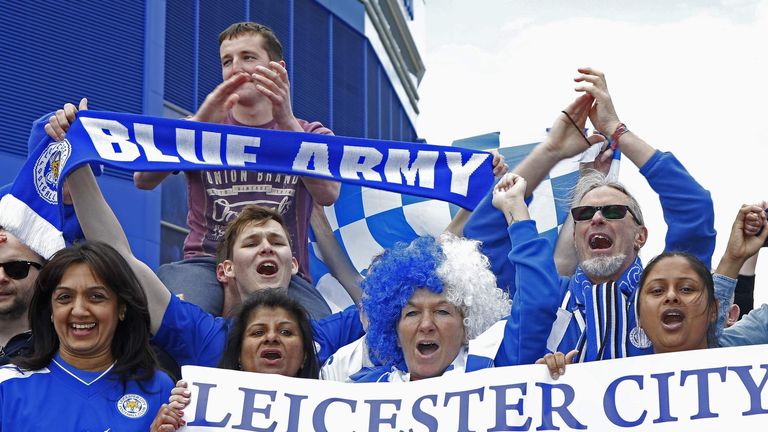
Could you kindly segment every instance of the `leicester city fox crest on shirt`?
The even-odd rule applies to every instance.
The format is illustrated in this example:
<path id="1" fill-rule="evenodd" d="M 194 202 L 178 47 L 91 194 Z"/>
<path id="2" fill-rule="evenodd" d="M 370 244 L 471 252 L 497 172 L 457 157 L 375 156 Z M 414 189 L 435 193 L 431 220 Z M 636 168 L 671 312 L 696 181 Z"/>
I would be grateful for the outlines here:
<path id="1" fill-rule="evenodd" d="M 46 148 L 37 160 L 34 167 L 34 173 L 35 187 L 38 195 L 50 204 L 56 204 L 57 200 L 58 184 L 59 176 L 71 153 L 71 144 L 66 140 L 60 142 L 52 143 Z"/>
<path id="2" fill-rule="evenodd" d="M 145 415 L 148 409 L 148 403 L 142 396 L 135 394 L 126 394 L 118 400 L 117 407 L 121 414 L 129 418 L 139 418 Z"/>

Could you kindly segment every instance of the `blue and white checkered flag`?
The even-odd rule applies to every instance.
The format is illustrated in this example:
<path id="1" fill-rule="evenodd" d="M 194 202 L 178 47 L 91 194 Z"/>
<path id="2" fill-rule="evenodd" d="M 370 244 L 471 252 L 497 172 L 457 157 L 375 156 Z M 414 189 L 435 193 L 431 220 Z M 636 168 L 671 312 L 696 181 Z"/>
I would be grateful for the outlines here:
<path id="1" fill-rule="evenodd" d="M 419 235 L 440 235 L 458 211 L 458 206 L 441 201 L 405 195 L 348 184 L 342 184 L 340 197 L 333 206 L 325 207 L 325 214 L 337 239 L 350 258 L 357 271 L 363 273 L 375 255 L 399 241 L 409 242 Z M 541 235 L 554 243 L 560 227 L 567 217 L 571 192 L 578 178 L 580 155 L 558 163 L 534 192 L 534 198 L 529 207 Z M 310 269 L 317 288 L 327 300 L 332 309 L 339 310 L 353 304 L 342 286 L 330 273 L 320 257 L 319 249 L 312 236 L 310 252 Z M 513 167 L 520 163 L 538 143 L 512 146 L 500 146 L 499 133 L 492 133 L 454 141 L 452 146 L 483 150 L 497 149 L 505 158 L 508 165 Z"/>

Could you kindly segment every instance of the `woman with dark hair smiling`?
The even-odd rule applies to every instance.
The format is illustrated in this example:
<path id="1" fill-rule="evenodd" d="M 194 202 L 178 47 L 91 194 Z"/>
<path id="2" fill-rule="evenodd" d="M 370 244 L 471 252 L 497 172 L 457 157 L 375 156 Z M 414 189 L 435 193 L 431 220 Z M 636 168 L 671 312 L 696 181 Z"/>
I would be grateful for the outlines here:
<path id="1" fill-rule="evenodd" d="M 233 314 L 234 321 L 228 336 L 225 349 L 219 364 L 220 368 L 253 372 L 278 374 L 291 377 L 317 379 L 319 372 L 319 365 L 315 351 L 311 324 L 307 313 L 301 305 L 279 289 L 265 289 L 254 293 L 247 298 Z M 152 431 L 172 431 L 184 426 L 183 409 L 190 403 L 190 395 L 186 383 L 182 379 L 172 391 L 169 402 L 160 409 L 152 426 Z"/>
<path id="2" fill-rule="evenodd" d="M 149 317 L 146 298 L 134 274 L 123 258 L 111 247 L 103 243 L 87 242 L 58 251 L 39 273 L 29 311 L 30 326 L 34 335 L 34 349 L 29 357 L 13 359 L 14 364 L 0 368 L 0 430 L 146 430 L 173 384 L 166 374 L 156 370 L 156 359 L 149 345 Z M 42 406 L 46 411 L 55 415 L 40 415 Z"/>

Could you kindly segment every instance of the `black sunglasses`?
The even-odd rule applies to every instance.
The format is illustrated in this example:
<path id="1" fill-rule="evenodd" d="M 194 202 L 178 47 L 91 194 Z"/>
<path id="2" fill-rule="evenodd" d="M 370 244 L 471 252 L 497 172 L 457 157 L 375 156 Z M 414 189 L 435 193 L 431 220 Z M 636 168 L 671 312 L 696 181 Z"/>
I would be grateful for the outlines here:
<path id="1" fill-rule="evenodd" d="M 7 276 L 12 279 L 17 280 L 26 278 L 29 272 L 30 267 L 33 266 L 38 270 L 43 266 L 40 264 L 35 262 L 27 261 L 9 261 L 11 262 L 0 263 L 0 268 L 2 268 Z"/>
<path id="2" fill-rule="evenodd" d="M 579 206 L 571 209 L 571 213 L 575 221 L 584 221 L 591 220 L 598 211 L 607 219 L 623 219 L 629 211 L 635 221 L 638 225 L 642 225 L 634 213 L 628 205 L 610 204 L 612 205 L 598 206 Z"/>

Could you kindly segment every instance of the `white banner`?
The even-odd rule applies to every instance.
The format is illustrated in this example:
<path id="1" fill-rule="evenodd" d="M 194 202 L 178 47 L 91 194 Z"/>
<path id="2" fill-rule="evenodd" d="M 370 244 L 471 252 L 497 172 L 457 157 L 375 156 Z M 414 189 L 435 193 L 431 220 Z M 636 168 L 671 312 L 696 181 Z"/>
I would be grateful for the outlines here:
<path id="1" fill-rule="evenodd" d="M 566 373 L 558 380 L 552 380 L 544 365 L 534 365 L 492 369 L 408 383 L 348 384 L 198 367 L 182 367 L 182 373 L 192 393 L 192 403 L 185 409 L 186 431 L 236 430 L 259 431 L 509 431 L 590 430 L 695 431 L 765 430 L 768 419 L 768 398 L 765 387 L 768 377 L 768 344 L 748 347 L 727 348 L 640 357 L 567 366 Z"/>

